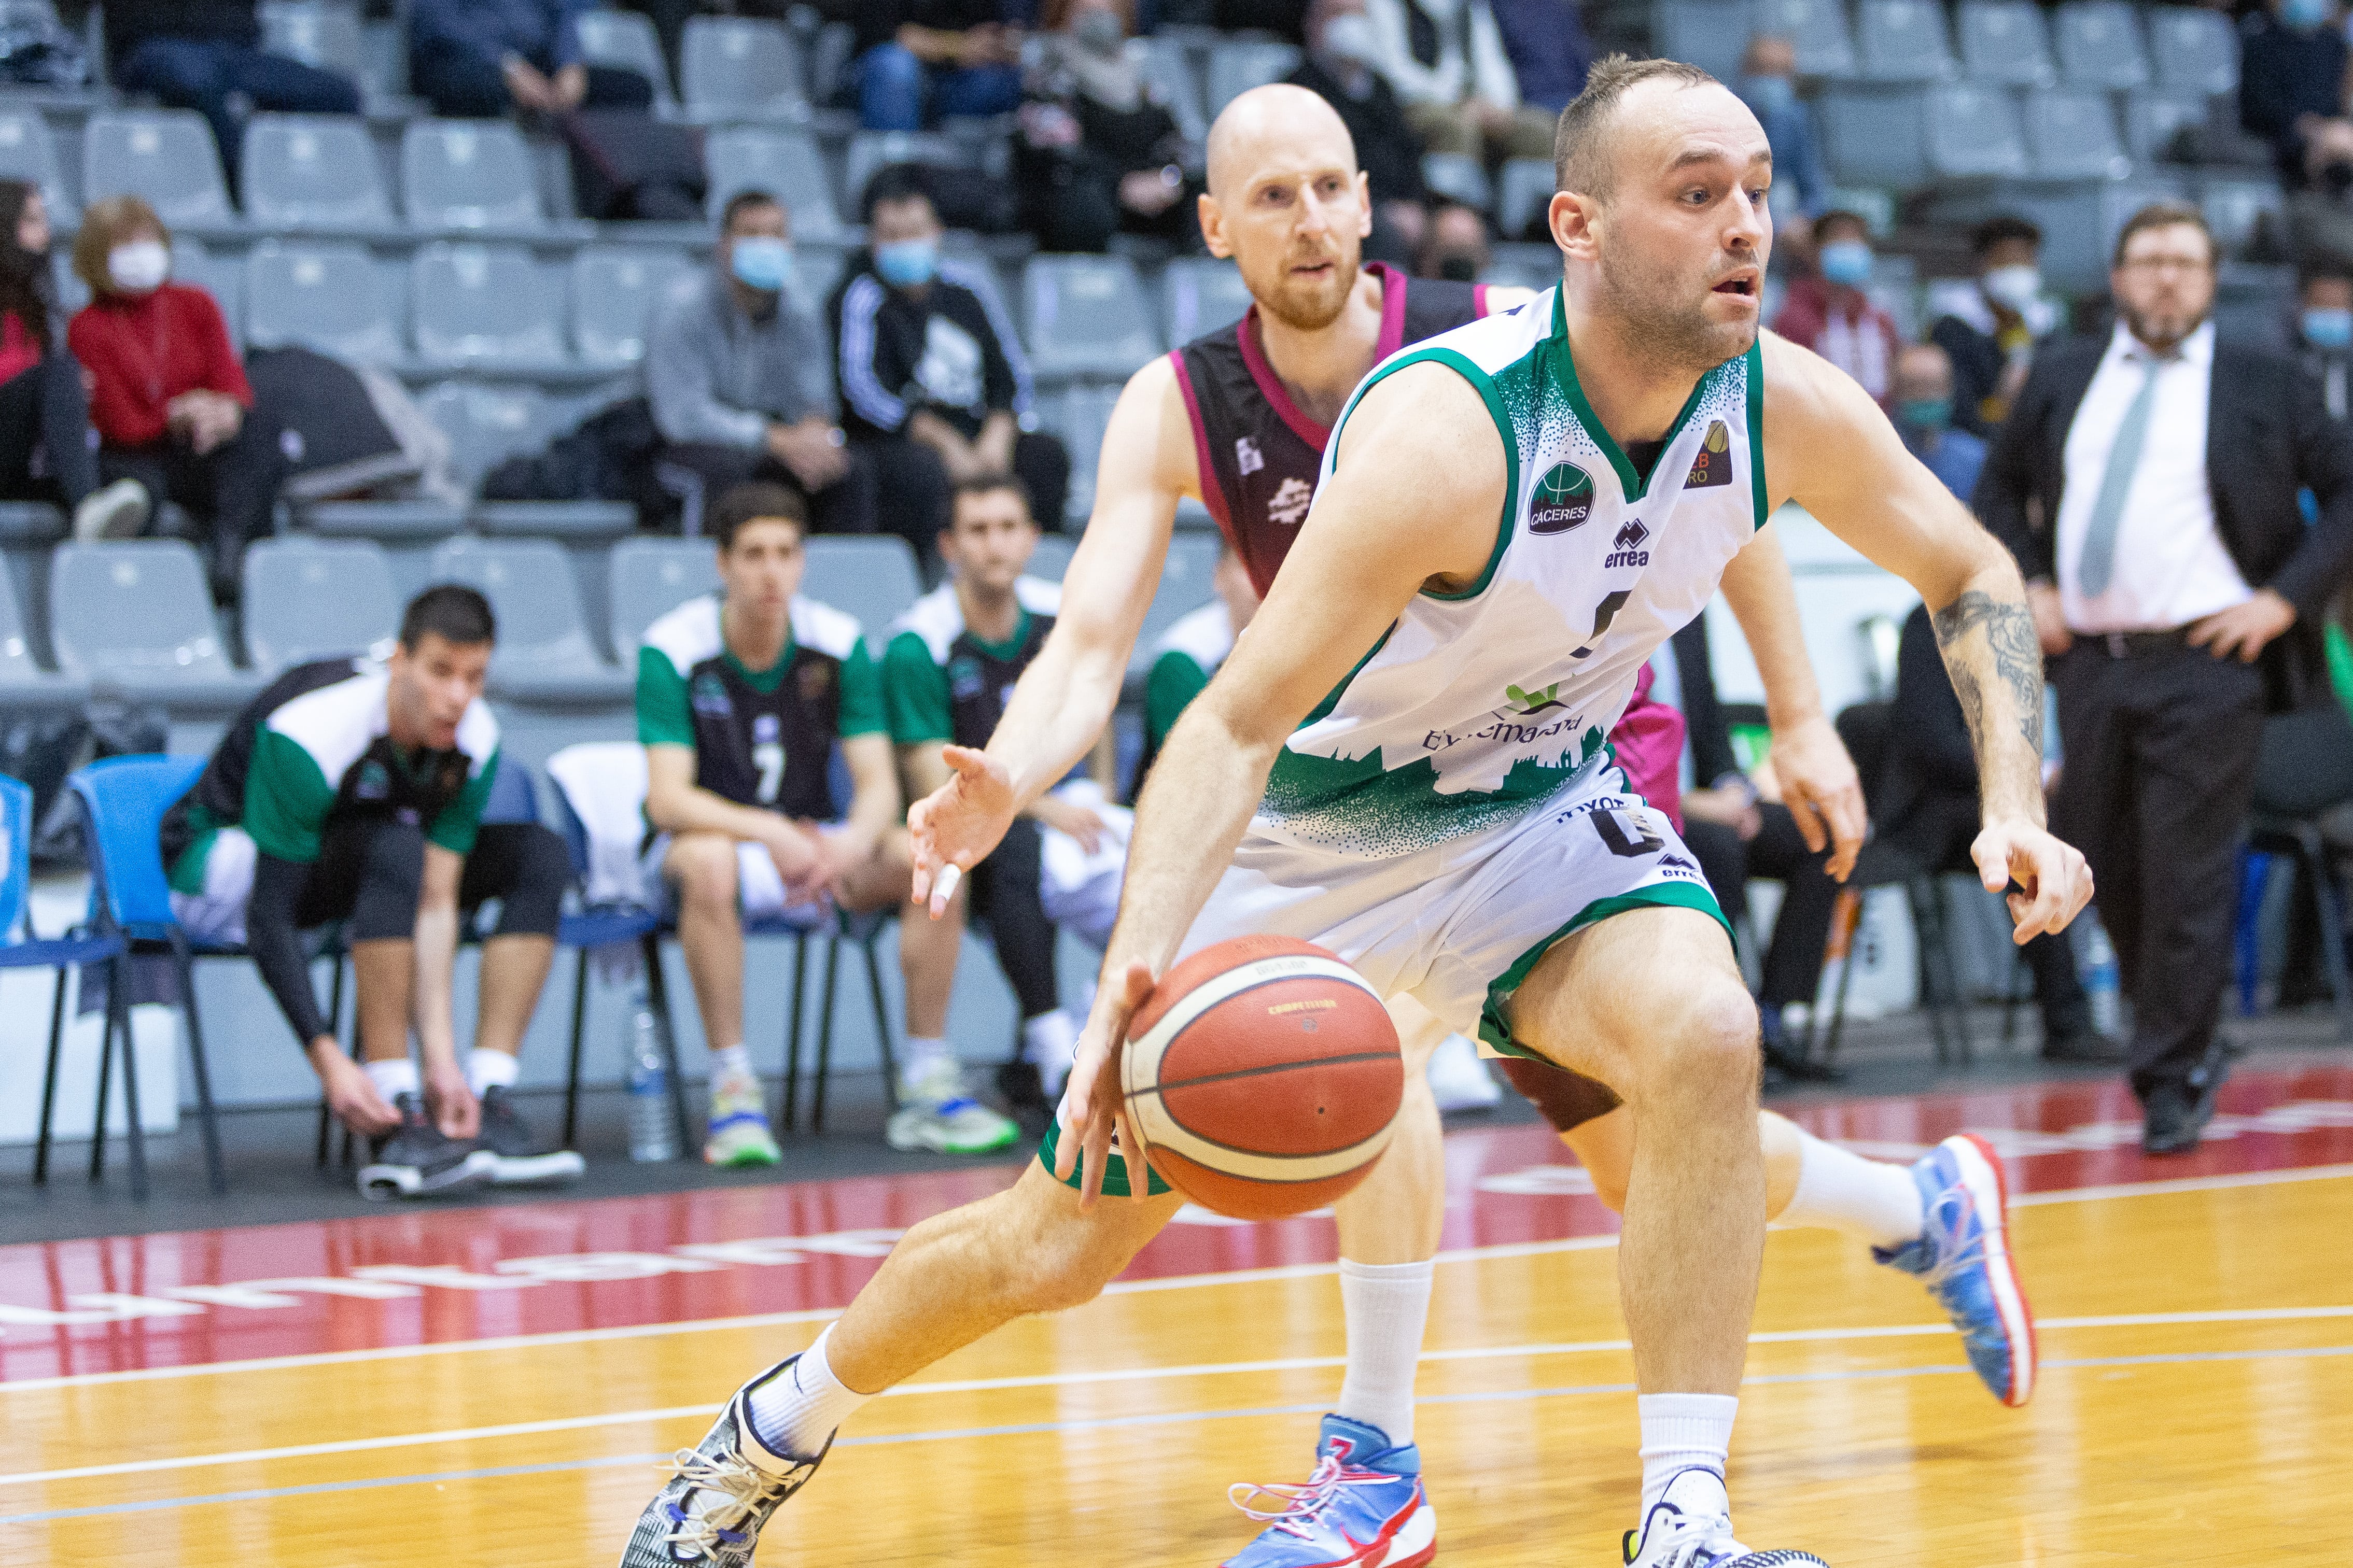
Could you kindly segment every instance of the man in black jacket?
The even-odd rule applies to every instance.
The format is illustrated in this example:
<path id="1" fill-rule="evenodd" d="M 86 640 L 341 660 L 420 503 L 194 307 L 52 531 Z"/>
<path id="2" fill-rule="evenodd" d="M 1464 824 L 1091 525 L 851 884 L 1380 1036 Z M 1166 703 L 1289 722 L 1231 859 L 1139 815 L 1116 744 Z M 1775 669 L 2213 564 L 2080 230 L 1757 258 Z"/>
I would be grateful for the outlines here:
<path id="1" fill-rule="evenodd" d="M 874 454 L 881 527 L 903 536 L 922 553 L 948 524 L 952 487 L 983 475 L 1011 473 L 1023 482 L 1040 523 L 1059 528 L 1066 501 L 1071 462 L 1060 440 L 1049 434 L 1021 428 L 1030 411 L 1030 383 L 1018 337 L 975 269 L 941 257 L 942 227 L 922 168 L 902 163 L 880 170 L 867 186 L 862 208 L 871 240 L 829 304 L 848 439 Z"/>
<path id="2" fill-rule="evenodd" d="M 2143 1147 L 2153 1154 L 2189 1152 L 2212 1111 L 2224 1065 L 2214 1035 L 2231 963 L 2236 852 L 2265 714 L 2329 699 L 2320 639 L 2324 606 L 2353 563 L 2353 433 L 2327 417 L 2318 387 L 2287 357 L 2214 340 L 2214 246 L 2197 207 L 2160 202 L 2133 216 L 2118 238 L 2110 281 L 2121 318 L 2110 336 L 2044 349 L 1990 452 L 1974 500 L 1980 517 L 2014 552 L 2025 574 L 2042 652 L 2053 658 L 2065 760 L 2052 816 L 2054 829 L 2084 848 L 2135 1016 L 2129 1076 L 2147 1114 Z M 2320 502 L 2319 521 L 2307 529 L 2296 498 L 2307 487 Z"/>
<path id="3" fill-rule="evenodd" d="M 1285 80 L 1318 94 L 1333 106 L 1349 132 L 1375 205 L 1375 232 L 1364 248 L 1366 258 L 1404 264 L 1419 250 L 1425 233 L 1428 193 L 1422 172 L 1423 143 L 1409 125 L 1395 93 L 1373 66 L 1380 46 L 1361 0 L 1319 0 L 1309 9 L 1307 56 Z"/>
<path id="4" fill-rule="evenodd" d="M 152 93 L 168 106 L 197 110 L 210 121 L 229 182 L 237 181 L 244 115 L 258 110 L 308 113 L 357 114 L 361 106 L 358 89 L 348 78 L 263 50 L 254 0 L 108 0 L 104 15 L 105 39 L 113 83 L 129 91 Z"/>

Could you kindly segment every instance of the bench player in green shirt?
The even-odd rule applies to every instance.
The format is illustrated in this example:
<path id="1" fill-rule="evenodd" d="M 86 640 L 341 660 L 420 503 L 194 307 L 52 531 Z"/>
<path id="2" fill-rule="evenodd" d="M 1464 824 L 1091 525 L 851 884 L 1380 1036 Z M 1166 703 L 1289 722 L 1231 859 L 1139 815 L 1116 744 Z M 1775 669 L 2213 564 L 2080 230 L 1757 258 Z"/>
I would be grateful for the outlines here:
<path id="1" fill-rule="evenodd" d="M 875 668 L 855 617 L 800 595 L 806 511 L 798 495 L 776 484 L 750 483 L 725 491 L 705 521 L 717 550 L 723 589 L 688 601 L 649 626 L 639 646 L 636 703 L 638 738 L 648 750 L 648 861 L 674 891 L 680 938 L 712 1053 L 712 1107 L 705 1158 L 714 1164 L 774 1164 L 780 1156 L 744 1042 L 744 919 L 781 916 L 817 924 L 827 917 L 826 903 L 857 913 L 903 900 L 908 881 L 898 789 Z M 846 819 L 839 821 L 828 777 L 838 742 L 855 790 Z"/>

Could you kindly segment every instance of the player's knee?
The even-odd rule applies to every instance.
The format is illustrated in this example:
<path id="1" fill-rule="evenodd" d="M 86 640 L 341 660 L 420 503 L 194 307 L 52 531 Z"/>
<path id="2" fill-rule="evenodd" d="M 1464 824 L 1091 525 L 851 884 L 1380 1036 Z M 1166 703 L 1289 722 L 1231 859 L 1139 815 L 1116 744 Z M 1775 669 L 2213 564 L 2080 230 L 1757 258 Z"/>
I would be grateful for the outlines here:
<path id="1" fill-rule="evenodd" d="M 570 858 L 560 837 L 542 824 L 520 824 L 516 838 L 515 868 L 512 889 L 504 894 L 499 935 L 554 936 L 559 929 L 563 893 L 571 878 Z"/>
<path id="2" fill-rule="evenodd" d="M 1650 1070 L 1642 1074 L 1644 1097 L 1655 1101 L 1669 1098 L 1694 1109 L 1704 1107 L 1747 1114 L 1752 1111 L 1758 1079 L 1758 1016 L 1754 1000 L 1733 977 L 1711 975 L 1691 985 L 1669 1016 L 1648 1057 Z"/>
<path id="3" fill-rule="evenodd" d="M 356 942 L 412 939 L 422 895 L 425 839 L 421 829 L 414 824 L 395 820 L 385 823 L 372 833 L 359 865 L 360 885 L 351 923 L 351 939 Z"/>
<path id="4" fill-rule="evenodd" d="M 668 869 L 678 889 L 681 904 L 707 911 L 715 907 L 733 910 L 737 897 L 737 868 L 734 843 L 716 835 L 699 835 L 675 839 L 668 855 Z"/>

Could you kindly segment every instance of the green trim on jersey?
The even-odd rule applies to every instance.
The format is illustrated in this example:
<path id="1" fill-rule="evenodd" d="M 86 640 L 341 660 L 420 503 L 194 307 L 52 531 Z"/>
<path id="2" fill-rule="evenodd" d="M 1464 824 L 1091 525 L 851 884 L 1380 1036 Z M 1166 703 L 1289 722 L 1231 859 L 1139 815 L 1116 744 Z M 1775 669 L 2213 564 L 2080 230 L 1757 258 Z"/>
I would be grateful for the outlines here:
<path id="1" fill-rule="evenodd" d="M 1108 1161 L 1100 1194 L 1105 1197 L 1131 1197 L 1133 1194 L 1124 1159 L 1115 1153 Z M 1050 1119 L 1038 1152 L 1038 1161 L 1050 1177 L 1054 1170 L 1058 1153 L 1060 1121 Z M 1147 1196 L 1162 1196 L 1176 1191 L 1147 1163 Z M 1082 1190 L 1084 1170 L 1084 1150 L 1071 1176 L 1061 1184 L 1074 1190 Z"/>
<path id="2" fill-rule="evenodd" d="M 639 744 L 695 747 L 688 673 L 678 669 L 670 654 L 649 643 L 639 647 L 634 701 Z M 840 662 L 838 733 L 840 739 L 887 731 L 881 679 L 861 637 Z M 731 650 L 722 649 L 722 658 L 754 690 L 769 696 L 780 686 L 801 646 L 789 634 L 776 663 L 762 672 L 751 670 Z"/>
<path id="3" fill-rule="evenodd" d="M 1173 648 L 1156 658 L 1148 675 L 1145 700 L 1147 743 L 1155 749 L 1162 745 L 1185 709 L 1208 685 L 1211 676 L 1192 655 Z"/>
<path id="4" fill-rule="evenodd" d="M 1643 908 L 1678 907 L 1691 909 L 1713 917 L 1733 940 L 1732 930 L 1712 891 L 1704 887 L 1683 882 L 1664 882 L 1589 903 L 1568 921 L 1531 946 L 1489 985 L 1478 1031 L 1481 1039 L 1501 1053 L 1556 1065 L 1549 1058 L 1517 1040 L 1512 1034 L 1506 1010 L 1510 1000 L 1553 946 L 1577 931 L 1612 916 Z"/>
<path id="5" fill-rule="evenodd" d="M 503 752 L 495 750 L 480 769 L 472 775 L 456 798 L 436 816 L 425 834 L 428 841 L 461 857 L 470 854 L 476 842 L 481 820 Z"/>
<path id="6" fill-rule="evenodd" d="M 259 733 L 247 779 L 242 825 L 260 853 L 286 861 L 308 864 L 318 858 L 324 823 L 335 801 L 338 781 L 328 780 L 316 758 L 299 740 L 265 723 Z"/>
<path id="7" fill-rule="evenodd" d="M 921 632 L 910 628 L 893 635 L 886 647 L 881 686 L 888 731 L 895 745 L 912 745 L 946 742 L 954 741 L 954 697 L 948 665 L 934 658 L 930 645 Z M 983 638 L 965 623 L 958 633 L 987 657 L 1008 664 L 1018 655 L 1030 634 L 1033 617 L 1029 606 L 1017 603 L 1017 617 L 1010 638 L 997 643 Z"/>
<path id="8" fill-rule="evenodd" d="M 1654 463 L 1648 477 L 1639 473 L 1592 408 L 1581 386 L 1567 330 L 1565 315 L 1565 290 L 1556 290 L 1552 332 L 1545 347 L 1554 353 L 1560 370 L 1560 380 L 1573 413 L 1618 474 L 1627 505 L 1647 499 L 1647 486 L 1666 464 Z M 1661 442 L 1661 457 L 1685 427 L 1721 366 L 1711 369 L 1699 378 Z M 1757 413 L 1758 376 L 1750 376 L 1752 430 L 1761 429 L 1761 416 Z"/>
<path id="9" fill-rule="evenodd" d="M 1756 527 L 1761 529 L 1769 519 L 1764 451 L 1764 385 L 1760 339 L 1748 350 L 1746 372 L 1746 404 L 1752 499 Z"/>
<path id="10" fill-rule="evenodd" d="M 1548 798 L 1606 753 L 1606 735 L 1598 726 L 1585 731 L 1577 761 L 1550 765 L 1527 757 L 1515 760 L 1497 790 L 1440 792 L 1438 770 L 1427 756 L 1396 768 L 1385 767 L 1381 749 L 1356 758 L 1331 758 L 1285 749 L 1279 753 L 1261 800 L 1261 812 L 1279 821 L 1303 816 L 1311 808 L 1324 820 L 1345 816 L 1349 854 L 1374 855 L 1411 852 L 1431 842 L 1431 824 L 1443 821 L 1442 837 L 1466 837 L 1517 819 L 1534 804 Z M 1293 829 L 1308 837 L 1294 820 Z"/>
<path id="11" fill-rule="evenodd" d="M 1351 397 L 1333 432 L 1334 466 L 1336 472 L 1336 450 L 1340 431 L 1356 406 L 1371 389 L 1390 375 L 1415 363 L 1441 363 L 1462 377 L 1478 392 L 1499 433 L 1507 461 L 1507 483 L 1494 544 L 1480 575 L 1467 589 L 1451 593 L 1422 589 L 1424 596 L 1443 601 L 1474 599 L 1489 586 L 1511 542 L 1519 492 L 1520 455 L 1518 435 L 1493 378 L 1461 353 L 1442 346 L 1410 349 L 1378 366 Z"/>

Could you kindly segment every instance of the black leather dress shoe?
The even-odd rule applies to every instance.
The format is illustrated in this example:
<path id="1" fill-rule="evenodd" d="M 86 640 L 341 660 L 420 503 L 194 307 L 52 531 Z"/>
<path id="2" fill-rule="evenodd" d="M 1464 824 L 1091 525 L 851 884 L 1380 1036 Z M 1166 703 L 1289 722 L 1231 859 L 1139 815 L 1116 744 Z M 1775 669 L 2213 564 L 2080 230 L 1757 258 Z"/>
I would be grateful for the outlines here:
<path id="1" fill-rule="evenodd" d="M 2043 1060 L 2071 1065 L 2116 1066 L 2125 1063 L 2126 1054 L 2121 1044 L 2094 1028 L 2087 1027 L 2046 1036 L 2039 1055 Z"/>
<path id="2" fill-rule="evenodd" d="M 2200 1070 L 2205 1079 L 2202 1088 L 2190 1084 L 2162 1084 L 2151 1091 L 2145 1101 L 2144 1152 L 2153 1156 L 2185 1155 L 2196 1152 L 2203 1130 L 2213 1116 L 2222 1074 L 2211 1067 Z"/>

